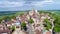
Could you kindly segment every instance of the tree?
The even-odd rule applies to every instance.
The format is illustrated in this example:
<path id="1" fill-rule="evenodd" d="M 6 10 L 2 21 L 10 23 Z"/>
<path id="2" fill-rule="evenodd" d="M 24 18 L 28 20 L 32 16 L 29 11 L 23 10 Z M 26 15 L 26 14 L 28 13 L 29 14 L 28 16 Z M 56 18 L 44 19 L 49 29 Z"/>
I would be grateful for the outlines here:
<path id="1" fill-rule="evenodd" d="M 6 21 L 10 20 L 12 19 L 8 16 L 3 16 L 2 19 Z"/>
<path id="2" fill-rule="evenodd" d="M 24 22 L 21 23 L 21 28 L 25 30 L 25 32 L 27 28 L 26 27 L 26 23 Z"/>
<path id="3" fill-rule="evenodd" d="M 24 15 L 25 14 L 21 13 L 20 16 Z"/>
<path id="4" fill-rule="evenodd" d="M 9 28 L 13 31 L 11 32 L 15 31 L 15 26 L 11 26 Z"/>
<path id="5" fill-rule="evenodd" d="M 44 23 L 46 26 L 47 31 L 48 30 L 52 28 L 52 26 L 51 22 L 47 19 L 46 20 L 45 18 Z"/>
<path id="6" fill-rule="evenodd" d="M 34 23 L 33 19 L 31 19 L 29 20 L 30 24 Z"/>
<path id="7" fill-rule="evenodd" d="M 14 15 L 9 16 L 10 19 L 13 19 L 17 17 Z"/>
<path id="8" fill-rule="evenodd" d="M 55 13 L 53 13 L 49 14 L 53 17 L 54 21 L 53 24 L 54 22 L 54 30 L 52 31 L 59 33 L 60 31 L 60 15 L 58 15 Z"/>
<path id="9" fill-rule="evenodd" d="M 26 23 L 24 22 L 22 22 L 21 25 L 22 27 L 26 27 Z"/>
<path id="10" fill-rule="evenodd" d="M 2 20 L 0 17 L 0 22 L 1 24 Z"/>
<path id="11" fill-rule="evenodd" d="M 60 32 L 60 17 L 56 17 L 56 18 L 54 22 L 55 25 L 54 30 L 56 32 Z"/>
<path id="12" fill-rule="evenodd" d="M 23 16 L 25 12 L 17 12 L 15 15 L 17 16 L 18 15 L 22 16 L 22 14 Z"/>
<path id="13" fill-rule="evenodd" d="M 60 32 L 60 27 L 56 27 L 55 25 L 54 30 L 56 32 Z"/>

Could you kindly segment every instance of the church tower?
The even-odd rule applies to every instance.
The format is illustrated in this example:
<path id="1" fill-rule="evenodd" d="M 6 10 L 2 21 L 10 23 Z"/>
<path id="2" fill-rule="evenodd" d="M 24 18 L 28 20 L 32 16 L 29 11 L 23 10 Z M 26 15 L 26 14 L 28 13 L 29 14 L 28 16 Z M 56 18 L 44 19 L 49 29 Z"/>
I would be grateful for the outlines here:
<path id="1" fill-rule="evenodd" d="M 33 8 L 29 13 L 29 15 L 37 14 L 39 12 Z"/>

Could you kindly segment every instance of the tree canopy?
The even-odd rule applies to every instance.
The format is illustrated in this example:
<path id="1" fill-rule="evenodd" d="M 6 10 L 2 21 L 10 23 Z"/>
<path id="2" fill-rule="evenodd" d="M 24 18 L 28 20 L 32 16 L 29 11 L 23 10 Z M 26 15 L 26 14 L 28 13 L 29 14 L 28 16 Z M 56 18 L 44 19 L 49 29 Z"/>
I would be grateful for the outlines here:
<path id="1" fill-rule="evenodd" d="M 44 23 L 47 27 L 45 28 L 48 30 L 52 28 L 52 26 L 51 22 L 47 19 L 46 20 L 45 18 Z"/>
<path id="2" fill-rule="evenodd" d="M 33 19 L 31 19 L 29 20 L 30 24 L 34 23 Z"/>
<path id="3" fill-rule="evenodd" d="M 22 26 L 23 28 L 26 27 L 26 23 L 24 22 L 22 22 L 21 24 L 21 28 Z"/>

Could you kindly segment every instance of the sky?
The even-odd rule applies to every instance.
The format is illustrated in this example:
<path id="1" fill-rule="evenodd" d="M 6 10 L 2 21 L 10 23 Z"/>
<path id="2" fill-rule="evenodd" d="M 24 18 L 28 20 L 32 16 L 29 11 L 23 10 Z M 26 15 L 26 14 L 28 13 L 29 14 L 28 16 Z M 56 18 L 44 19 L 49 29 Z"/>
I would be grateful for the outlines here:
<path id="1" fill-rule="evenodd" d="M 60 0 L 0 0 L 0 11 L 14 11 L 27 10 L 31 10 L 33 8 L 39 10 L 60 10 Z"/>

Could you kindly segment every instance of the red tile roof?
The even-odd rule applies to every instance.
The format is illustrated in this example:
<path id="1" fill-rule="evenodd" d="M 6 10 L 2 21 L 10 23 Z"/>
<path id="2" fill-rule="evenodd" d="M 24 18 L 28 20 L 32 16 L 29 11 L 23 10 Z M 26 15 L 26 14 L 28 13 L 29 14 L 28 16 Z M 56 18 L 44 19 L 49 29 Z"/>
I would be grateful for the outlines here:
<path id="1" fill-rule="evenodd" d="M 37 33 L 35 34 L 42 34 L 42 31 L 39 31 L 38 29 L 34 31 Z"/>
<path id="2" fill-rule="evenodd" d="M 45 33 L 47 34 L 51 34 L 51 32 L 49 31 L 47 32 Z"/>

